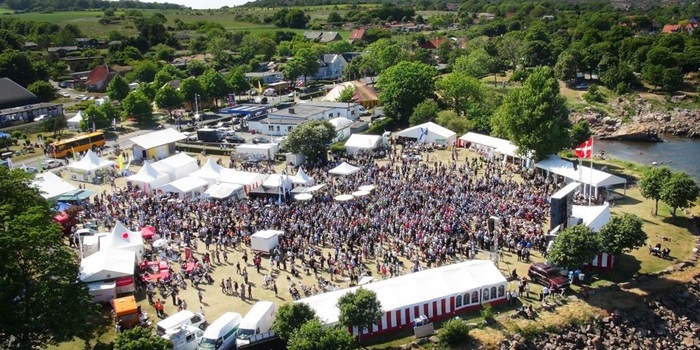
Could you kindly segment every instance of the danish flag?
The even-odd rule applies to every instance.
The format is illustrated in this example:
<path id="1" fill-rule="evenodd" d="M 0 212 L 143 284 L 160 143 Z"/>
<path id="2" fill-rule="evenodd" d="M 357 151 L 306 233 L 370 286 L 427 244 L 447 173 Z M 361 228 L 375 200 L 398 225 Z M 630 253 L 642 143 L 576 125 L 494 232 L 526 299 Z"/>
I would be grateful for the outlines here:
<path id="1" fill-rule="evenodd" d="M 593 147 L 593 138 L 590 138 L 590 139 L 580 144 L 578 148 L 575 149 L 575 153 L 578 158 L 590 158 L 592 157 Z"/>

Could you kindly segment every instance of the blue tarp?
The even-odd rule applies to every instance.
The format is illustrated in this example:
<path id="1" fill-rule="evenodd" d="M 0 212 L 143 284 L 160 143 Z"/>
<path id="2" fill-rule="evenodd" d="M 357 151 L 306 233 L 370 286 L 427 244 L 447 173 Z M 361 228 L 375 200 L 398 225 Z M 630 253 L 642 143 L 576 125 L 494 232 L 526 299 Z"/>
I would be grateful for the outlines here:
<path id="1" fill-rule="evenodd" d="M 0 132 L 0 138 L 10 138 L 11 136 L 12 135 L 2 132 Z"/>
<path id="2" fill-rule="evenodd" d="M 241 105 L 219 109 L 218 113 L 223 114 L 229 114 L 233 115 L 234 114 L 250 116 L 255 116 L 264 114 L 273 107 L 269 105 L 253 105 L 241 104 Z"/>

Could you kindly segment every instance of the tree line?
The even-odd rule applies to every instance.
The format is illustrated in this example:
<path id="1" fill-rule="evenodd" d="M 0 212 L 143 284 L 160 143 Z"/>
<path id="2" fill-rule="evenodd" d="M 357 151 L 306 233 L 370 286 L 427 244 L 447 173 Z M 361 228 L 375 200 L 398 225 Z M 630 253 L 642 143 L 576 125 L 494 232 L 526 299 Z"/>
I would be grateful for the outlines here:
<path id="1" fill-rule="evenodd" d="M 12 10 L 26 12 L 74 11 L 98 9 L 103 10 L 108 8 L 117 9 L 146 9 L 169 10 L 184 9 L 185 7 L 180 5 L 169 3 L 165 3 L 145 2 L 129 0 L 110 1 L 106 0 L 5 0 L 0 2 Z"/>

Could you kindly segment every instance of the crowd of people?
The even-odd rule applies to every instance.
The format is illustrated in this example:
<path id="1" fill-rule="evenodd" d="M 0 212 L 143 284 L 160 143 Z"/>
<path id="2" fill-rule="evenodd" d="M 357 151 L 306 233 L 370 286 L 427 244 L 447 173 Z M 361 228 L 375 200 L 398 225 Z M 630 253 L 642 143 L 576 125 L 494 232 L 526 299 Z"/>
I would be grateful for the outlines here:
<path id="1" fill-rule="evenodd" d="M 517 251 L 519 256 L 528 257 L 531 249 L 544 250 L 546 245 L 544 224 L 549 214 L 548 198 L 561 185 L 516 166 L 489 159 L 487 154 L 460 159 L 455 150 L 451 161 L 443 162 L 428 154 L 420 160 L 402 157 L 404 146 L 396 145 L 388 149 L 380 161 L 370 154 L 361 155 L 352 161 L 363 170 L 353 175 L 341 177 L 328 174 L 328 170 L 344 159 L 334 159 L 332 164 L 304 169 L 319 184 L 326 184 L 308 201 L 289 200 L 278 203 L 278 197 L 215 200 L 194 198 L 176 198 L 168 194 L 143 194 L 123 188 L 97 194 L 81 213 L 82 220 L 96 222 L 102 227 L 111 228 L 118 220 L 135 231 L 149 224 L 174 247 L 192 247 L 195 252 L 204 245 L 205 252 L 220 259 L 221 253 L 227 261 L 227 249 L 245 251 L 251 235 L 259 230 L 272 229 L 285 231 L 278 246 L 269 257 L 254 256 L 249 259 L 258 267 L 263 263 L 295 275 L 305 272 L 317 276 L 318 286 L 298 286 L 288 277 L 290 293 L 307 295 L 334 288 L 337 276 L 356 284 L 362 276 L 386 278 L 473 257 L 478 250 L 488 251 L 503 250 Z M 333 199 L 340 194 L 350 194 L 363 185 L 373 185 L 374 189 L 367 195 L 343 202 Z M 220 281 L 225 294 L 252 292 L 233 287 L 230 281 Z M 266 286 L 277 291 L 276 276 L 266 276 Z M 499 219 L 493 230 L 488 229 L 491 216 Z M 259 168 L 269 173 L 275 170 L 268 166 Z M 246 252 L 244 267 L 249 262 Z M 173 252 L 164 252 L 169 258 Z"/>

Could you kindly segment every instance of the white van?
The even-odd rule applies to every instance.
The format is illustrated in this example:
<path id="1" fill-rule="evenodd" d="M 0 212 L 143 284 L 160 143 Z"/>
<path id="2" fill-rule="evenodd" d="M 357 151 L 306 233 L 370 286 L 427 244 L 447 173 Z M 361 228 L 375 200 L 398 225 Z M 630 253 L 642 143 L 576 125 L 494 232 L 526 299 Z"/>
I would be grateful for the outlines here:
<path id="1" fill-rule="evenodd" d="M 266 301 L 261 301 L 256 303 L 243 319 L 239 328 L 237 340 L 236 342 L 238 346 L 249 344 L 252 336 L 269 331 L 273 323 L 276 316 L 276 307 L 272 302 Z"/>
<path id="2" fill-rule="evenodd" d="M 156 332 L 159 336 L 165 335 L 167 330 L 178 327 L 178 326 L 191 325 L 203 329 L 205 328 L 206 319 L 204 315 L 200 313 L 195 313 L 191 311 L 187 310 L 183 310 L 157 323 Z"/>
<path id="3" fill-rule="evenodd" d="M 204 336 L 204 331 L 194 326 L 188 325 L 168 329 L 162 338 L 171 341 L 173 350 L 196 350 L 200 339 Z"/>
<path id="4" fill-rule="evenodd" d="M 209 325 L 199 343 L 199 349 L 204 350 L 225 350 L 235 347 L 235 343 L 237 331 L 242 319 L 241 315 L 239 313 L 227 312 Z"/>

